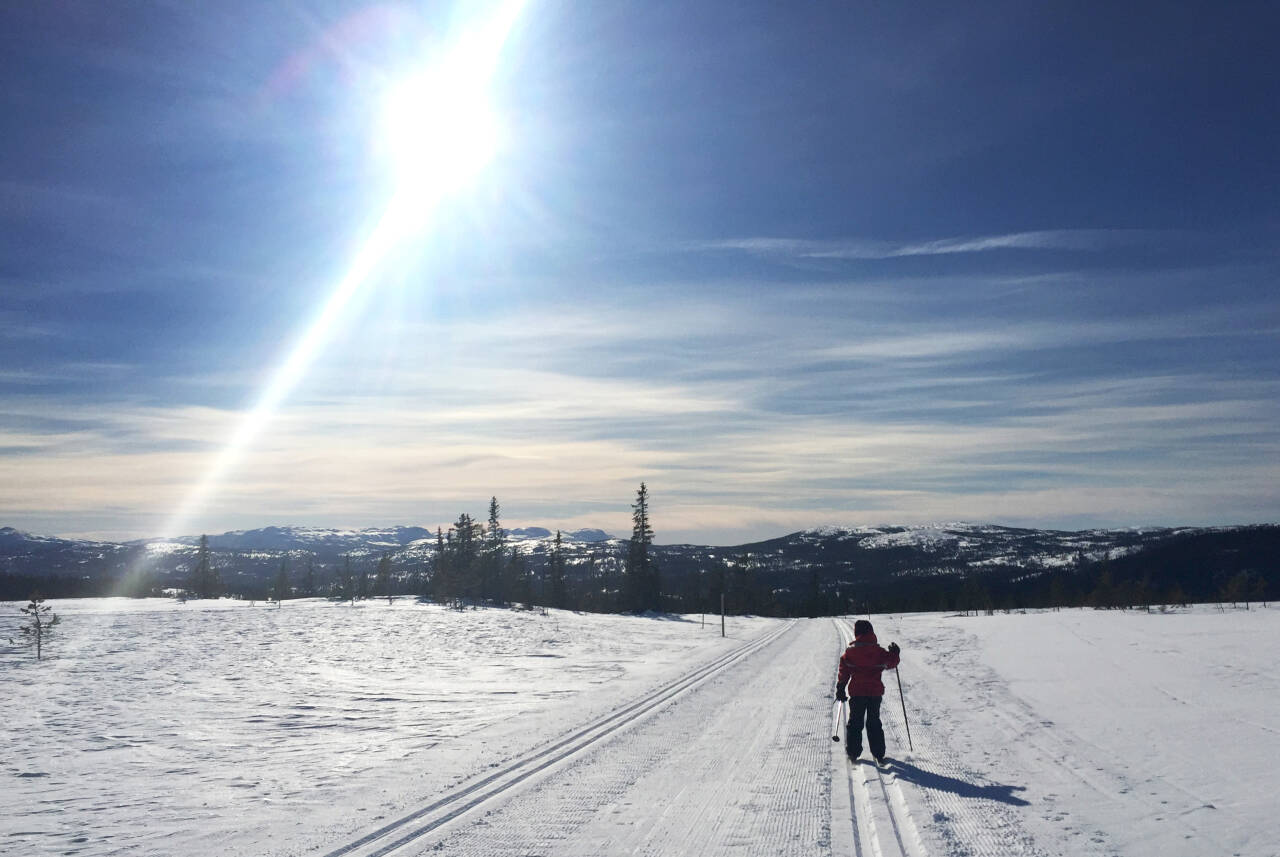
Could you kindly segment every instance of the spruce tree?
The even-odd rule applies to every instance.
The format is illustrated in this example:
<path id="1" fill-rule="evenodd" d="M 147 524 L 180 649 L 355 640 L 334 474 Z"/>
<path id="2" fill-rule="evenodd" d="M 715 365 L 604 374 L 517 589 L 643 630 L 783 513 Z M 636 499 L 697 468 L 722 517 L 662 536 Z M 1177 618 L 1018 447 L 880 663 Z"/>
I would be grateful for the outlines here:
<path id="1" fill-rule="evenodd" d="M 658 570 L 650 552 L 654 534 L 649 522 L 647 485 L 642 482 L 637 494 L 637 499 L 633 506 L 633 531 L 629 542 L 625 566 L 625 577 L 627 582 L 629 609 L 636 611 L 661 610 L 661 588 Z"/>
<path id="2" fill-rule="evenodd" d="M 1062 573 L 1057 573 L 1052 576 L 1050 584 L 1049 595 L 1049 606 L 1056 611 L 1062 607 L 1067 605 L 1066 589 Z"/>
<path id="3" fill-rule="evenodd" d="M 510 589 L 510 596 L 513 600 L 528 606 L 532 605 L 533 599 L 527 562 L 516 546 L 512 546 L 506 565 L 507 569 L 506 576 L 508 580 Z"/>
<path id="4" fill-rule="evenodd" d="M 438 526 L 437 531 L 437 542 L 430 583 L 431 594 L 434 600 L 439 603 L 446 603 L 453 595 L 453 587 L 448 565 L 448 556 L 445 539 L 442 528 Z"/>
<path id="5" fill-rule="evenodd" d="M 757 613 L 759 608 L 755 578 L 755 563 L 749 552 L 739 556 L 734 562 L 731 584 L 728 588 L 732 606 L 729 612 L 737 614 L 750 615 Z"/>
<path id="6" fill-rule="evenodd" d="M 370 594 L 370 584 L 367 563 L 361 562 L 356 580 L 357 596 L 362 600 L 367 599 Z"/>
<path id="7" fill-rule="evenodd" d="M 391 569 L 391 562 L 389 553 L 384 552 L 381 558 L 377 569 L 375 585 L 376 587 L 376 594 L 387 598 L 389 605 L 393 600 Z"/>
<path id="8" fill-rule="evenodd" d="M 485 537 L 484 555 L 481 562 L 481 597 L 505 603 L 507 598 L 503 585 L 503 567 L 505 556 L 505 534 L 501 526 L 499 515 L 500 508 L 496 496 L 491 498 L 488 514 L 488 521 Z"/>
<path id="9" fill-rule="evenodd" d="M 306 597 L 314 597 L 316 593 L 316 588 L 314 570 L 314 559 L 309 559 L 307 568 L 303 584 L 303 595 Z"/>
<path id="10" fill-rule="evenodd" d="M 455 526 L 449 548 L 450 558 L 450 569 L 456 589 L 455 596 L 474 601 L 479 597 L 481 588 L 479 579 L 477 533 L 480 528 L 468 513 L 461 513 Z"/>
<path id="11" fill-rule="evenodd" d="M 1116 595 L 1109 566 L 1103 561 L 1096 586 L 1089 596 L 1089 602 L 1096 609 L 1109 609 L 1115 605 Z"/>
<path id="12" fill-rule="evenodd" d="M 196 564 L 187 585 L 194 597 L 202 599 L 217 598 L 221 593 L 221 581 L 217 571 L 212 565 L 211 556 L 207 535 L 202 535 L 198 549 Z"/>
<path id="13" fill-rule="evenodd" d="M 566 607 L 565 559 L 563 551 L 561 531 L 557 529 L 554 540 L 549 565 L 549 579 L 550 589 L 548 601 L 549 606 L 561 609 Z"/>
<path id="14" fill-rule="evenodd" d="M 287 555 L 282 558 L 281 564 L 276 577 L 273 589 L 273 598 L 279 603 L 290 597 L 290 586 L 288 576 L 288 558 Z"/>
<path id="15" fill-rule="evenodd" d="M 335 593 L 339 601 L 351 600 L 353 607 L 356 594 L 355 589 L 355 583 L 351 566 L 350 553 L 344 556 L 344 565 L 337 579 L 335 587 Z"/>
<path id="16" fill-rule="evenodd" d="M 1269 588 L 1267 579 L 1259 574 L 1256 578 L 1249 597 L 1251 597 L 1253 601 L 1262 603 L 1264 609 L 1267 605 Z"/>

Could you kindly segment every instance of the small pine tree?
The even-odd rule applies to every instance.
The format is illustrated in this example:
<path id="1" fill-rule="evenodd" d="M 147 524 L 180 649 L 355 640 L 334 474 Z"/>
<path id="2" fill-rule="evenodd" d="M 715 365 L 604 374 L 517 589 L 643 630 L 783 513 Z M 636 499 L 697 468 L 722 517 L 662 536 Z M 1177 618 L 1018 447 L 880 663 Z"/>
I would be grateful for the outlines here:
<path id="1" fill-rule="evenodd" d="M 1056 611 L 1066 605 L 1067 599 L 1065 585 L 1061 574 L 1054 574 L 1051 579 L 1049 594 L 1049 606 Z"/>
<path id="2" fill-rule="evenodd" d="M 362 562 L 356 579 L 356 595 L 362 600 L 367 599 L 370 594 L 370 583 L 367 565 Z"/>
<path id="3" fill-rule="evenodd" d="M 446 603 L 455 595 L 455 586 L 452 578 L 449 547 L 442 529 L 438 525 L 436 549 L 430 582 L 431 594 L 434 600 L 439 603 Z"/>
<path id="4" fill-rule="evenodd" d="M 757 609 L 757 595 L 755 579 L 755 563 L 749 553 L 743 553 L 732 562 L 731 577 L 727 584 L 727 593 L 731 596 L 729 612 L 742 615 L 754 614 Z"/>
<path id="5" fill-rule="evenodd" d="M 995 608 L 993 600 L 990 593 L 977 574 L 972 572 L 966 576 L 962 591 L 963 608 L 966 615 L 976 615 L 980 612 L 984 612 L 988 615 L 993 615 Z"/>
<path id="6" fill-rule="evenodd" d="M 1267 608 L 1268 596 L 1268 582 L 1265 577 L 1259 574 L 1256 579 L 1251 592 L 1251 597 L 1253 601 L 1261 603 L 1264 608 Z"/>
<path id="7" fill-rule="evenodd" d="M 288 556 L 282 557 L 282 561 L 275 580 L 273 588 L 273 598 L 277 601 L 278 605 L 284 600 L 290 597 L 290 587 L 288 575 Z"/>
<path id="8" fill-rule="evenodd" d="M 1153 587 L 1150 572 L 1146 572 L 1140 581 L 1135 584 L 1133 591 L 1133 599 L 1136 606 L 1141 606 L 1145 612 L 1150 612 L 1151 604 L 1154 599 L 1153 592 Z"/>
<path id="9" fill-rule="evenodd" d="M 379 562 L 377 569 L 375 582 L 376 594 L 387 598 L 389 604 L 393 603 L 391 564 L 389 553 L 384 552 Z"/>
<path id="10" fill-rule="evenodd" d="M 350 601 L 353 607 L 356 594 L 356 590 L 349 553 L 344 558 L 344 565 L 334 585 L 335 595 L 339 601 Z"/>
<path id="11" fill-rule="evenodd" d="M 1248 606 L 1246 599 L 1248 595 L 1249 583 L 1249 572 L 1241 571 L 1227 580 L 1220 589 L 1219 598 L 1220 602 L 1231 602 L 1235 608 L 1242 601 L 1246 601 L 1246 610 Z"/>
<path id="12" fill-rule="evenodd" d="M 479 537 L 483 530 L 483 526 L 475 522 L 468 513 L 461 513 L 452 531 L 453 537 L 449 540 L 450 568 L 451 581 L 454 586 L 454 597 L 473 602 L 482 597 L 482 582 L 483 571 L 480 553 Z"/>
<path id="13" fill-rule="evenodd" d="M 549 597 L 546 602 L 552 607 L 563 609 L 566 605 L 566 594 L 565 571 L 566 563 L 563 551 L 561 530 L 557 530 L 553 544 L 549 565 Z"/>
<path id="14" fill-rule="evenodd" d="M 27 616 L 26 620 L 20 625 L 20 629 L 27 641 L 35 646 L 38 660 L 42 660 L 42 651 L 44 639 L 52 633 L 52 629 L 61 622 L 60 616 L 51 612 L 52 607 L 44 604 L 44 599 L 37 593 L 33 593 L 29 604 L 25 607 L 21 608 L 21 612 Z"/>
<path id="15" fill-rule="evenodd" d="M 188 583 L 188 587 L 194 596 L 201 599 L 216 598 L 221 594 L 221 581 L 217 569 L 213 567 L 207 535 L 202 535 L 197 553 L 196 566 Z"/>
<path id="16" fill-rule="evenodd" d="M 512 599 L 527 606 L 531 606 L 534 600 L 527 562 L 516 546 L 512 545 L 507 562 L 507 569 L 506 574 Z"/>
<path id="17" fill-rule="evenodd" d="M 1109 609 L 1115 606 L 1116 592 L 1110 569 L 1104 564 L 1098 578 L 1098 582 L 1089 597 L 1090 604 L 1096 609 Z"/>
<path id="18" fill-rule="evenodd" d="M 430 572 L 431 564 L 429 560 L 424 561 L 422 565 L 418 566 L 414 574 L 412 591 L 420 600 L 424 600 L 430 596 L 430 587 L 431 577 Z"/>

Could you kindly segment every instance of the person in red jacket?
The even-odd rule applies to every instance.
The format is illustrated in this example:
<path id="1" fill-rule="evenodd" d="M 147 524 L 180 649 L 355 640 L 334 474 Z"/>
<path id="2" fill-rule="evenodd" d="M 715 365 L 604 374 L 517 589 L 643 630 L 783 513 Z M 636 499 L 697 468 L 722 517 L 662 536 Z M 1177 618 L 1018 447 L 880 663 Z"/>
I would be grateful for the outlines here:
<path id="1" fill-rule="evenodd" d="M 885 690 L 881 677 L 883 670 L 895 668 L 900 663 L 900 649 L 894 642 L 886 649 L 879 646 L 871 623 L 867 620 L 858 620 L 854 627 L 855 638 L 840 658 L 836 689 L 836 700 L 849 702 L 849 718 L 846 733 L 846 750 L 851 760 L 857 760 L 861 756 L 864 721 L 870 750 L 877 763 L 883 765 L 885 761 L 885 740 L 880 715 L 880 707 Z"/>

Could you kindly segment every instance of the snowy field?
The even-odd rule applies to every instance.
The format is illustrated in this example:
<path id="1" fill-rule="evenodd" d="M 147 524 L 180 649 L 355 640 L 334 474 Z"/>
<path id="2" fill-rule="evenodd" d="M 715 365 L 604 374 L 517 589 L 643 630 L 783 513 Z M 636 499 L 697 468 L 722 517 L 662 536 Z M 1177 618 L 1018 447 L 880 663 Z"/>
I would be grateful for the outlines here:
<path id="1" fill-rule="evenodd" d="M 730 619 L 727 639 L 712 621 L 483 610 L 458 612 L 403 601 L 337 605 L 316 601 L 264 603 L 103 600 L 54 601 L 64 619 L 43 663 L 15 647 L 0 648 L 3 807 L 0 854 L 162 855 L 680 855 L 1132 855 L 1138 857 L 1280 854 L 1272 817 L 1278 789 L 1280 610 L 1191 610 L 1168 614 L 1074 611 L 971 618 L 933 614 L 873 618 L 882 642 L 899 641 L 914 751 L 908 750 L 893 674 L 884 710 L 892 765 L 850 764 L 832 739 L 832 678 L 852 620 Z M 0 604 L 0 644 L 15 633 L 19 603 Z"/>

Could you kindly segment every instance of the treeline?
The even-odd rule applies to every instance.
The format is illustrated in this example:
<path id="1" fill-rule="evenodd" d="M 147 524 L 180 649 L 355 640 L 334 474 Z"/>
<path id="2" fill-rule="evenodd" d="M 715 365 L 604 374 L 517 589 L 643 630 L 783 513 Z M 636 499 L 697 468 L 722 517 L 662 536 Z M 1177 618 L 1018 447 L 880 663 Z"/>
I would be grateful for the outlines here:
<path id="1" fill-rule="evenodd" d="M 97 577 L 81 577 L 62 574 L 43 575 L 9 572 L 0 572 L 0 601 L 13 601 L 30 599 L 35 592 L 49 598 L 105 597 L 111 596 L 149 597 L 163 594 L 163 588 L 159 578 L 153 575 L 128 579 L 113 576 Z"/>
<path id="2" fill-rule="evenodd" d="M 957 568 L 953 574 L 916 582 L 909 586 L 865 586 L 854 611 L 870 609 L 876 612 L 910 612 L 933 611 L 988 612 L 1035 608 L 1088 607 L 1099 609 L 1146 609 L 1204 603 L 1245 606 L 1255 603 L 1265 604 L 1276 597 L 1280 576 L 1280 528 L 1254 527 L 1225 532 L 1200 532 L 1181 535 L 1123 556 L 1090 560 L 1080 556 L 1073 565 L 1047 572 L 1031 573 L 1023 567 L 994 567 L 979 574 Z"/>
<path id="3" fill-rule="evenodd" d="M 397 563 L 389 551 L 373 562 L 367 557 L 344 556 L 336 565 L 319 565 L 309 557 L 303 567 L 294 568 L 286 555 L 272 581 L 242 577 L 229 568 L 220 569 L 206 537 L 202 537 L 192 569 L 180 588 L 179 597 L 208 598 L 230 595 L 242 598 L 286 600 L 291 598 L 324 596 L 341 601 L 411 596 L 459 607 L 475 605 L 550 607 L 600 612 L 661 611 L 671 606 L 662 594 L 661 574 L 652 554 L 654 533 L 649 522 L 648 489 L 642 482 L 632 507 L 634 529 L 623 556 L 601 550 L 586 557 L 568 557 L 561 532 L 557 531 L 545 557 L 534 558 L 508 542 L 496 496 L 490 500 L 487 521 L 481 523 L 464 511 L 449 529 L 437 528 L 435 547 L 423 561 Z"/>
<path id="4" fill-rule="evenodd" d="M 957 558 L 926 557 L 905 547 L 870 551 L 849 542 L 807 542 L 792 548 L 779 539 L 729 551 L 693 546 L 654 546 L 647 487 L 642 483 L 632 506 L 633 529 L 629 540 L 592 546 L 566 545 L 560 533 L 546 543 L 511 542 L 501 525 L 499 501 L 492 497 L 484 522 L 464 513 L 423 549 L 321 558 L 301 549 L 274 559 L 212 552 L 205 537 L 188 565 L 169 575 L 143 571 L 127 577 L 40 576 L 24 573 L 0 573 L 0 599 L 21 601 L 37 591 L 50 598 L 116 595 L 201 597 L 230 596 L 255 600 L 324 597 L 344 601 L 378 598 L 412 597 L 460 607 L 479 605 L 549 607 L 595 612 L 716 613 L 723 607 L 730 614 L 801 616 L 930 611 L 986 612 L 1052 607 L 1143 608 L 1204 602 L 1242 605 L 1275 599 L 1280 578 L 1280 526 L 1183 533 L 1162 541 L 1116 548 L 1106 559 L 1080 555 L 1052 571 L 1016 565 L 984 564 L 979 571 Z"/>

